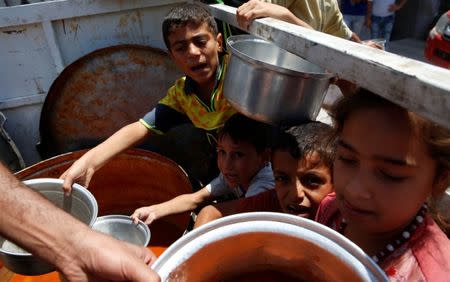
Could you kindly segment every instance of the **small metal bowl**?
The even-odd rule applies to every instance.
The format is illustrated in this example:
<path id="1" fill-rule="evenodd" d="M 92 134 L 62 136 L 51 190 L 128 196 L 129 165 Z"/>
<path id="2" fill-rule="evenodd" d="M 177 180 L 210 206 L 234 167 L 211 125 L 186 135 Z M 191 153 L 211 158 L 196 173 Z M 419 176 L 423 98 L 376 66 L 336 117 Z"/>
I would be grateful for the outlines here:
<path id="1" fill-rule="evenodd" d="M 143 246 L 147 246 L 150 240 L 151 235 L 150 231 L 148 227 L 144 222 L 140 221 L 137 225 L 133 223 L 132 219 L 128 216 L 122 215 L 107 215 L 105 216 L 98 217 L 92 228 L 96 230 L 109 235 L 119 240 L 125 241 L 136 245 Z"/>
<path id="2" fill-rule="evenodd" d="M 97 201 L 94 197 L 87 189 L 82 186 L 74 183 L 72 187 L 72 192 L 70 196 L 65 197 L 62 188 L 63 180 L 50 178 L 40 178 L 23 181 L 24 184 L 33 190 L 40 193 L 51 202 L 57 206 L 63 209 L 79 220 L 92 227 L 97 217 L 98 209 Z M 0 236 L 0 258 L 8 269 L 16 273 L 24 275 L 42 275 L 56 270 L 53 266 L 35 257 L 30 253 L 24 250 L 8 240 Z"/>

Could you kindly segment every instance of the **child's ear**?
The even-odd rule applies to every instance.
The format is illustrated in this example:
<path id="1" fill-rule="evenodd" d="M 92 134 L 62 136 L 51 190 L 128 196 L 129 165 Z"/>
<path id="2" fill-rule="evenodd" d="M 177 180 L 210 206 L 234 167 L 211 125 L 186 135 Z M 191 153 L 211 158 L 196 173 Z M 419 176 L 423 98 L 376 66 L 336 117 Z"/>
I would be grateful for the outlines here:
<path id="1" fill-rule="evenodd" d="M 175 59 L 173 57 L 172 51 L 169 49 L 167 52 L 171 60 Z"/>
<path id="2" fill-rule="evenodd" d="M 218 33 L 216 39 L 218 46 L 218 51 L 221 52 L 223 51 L 223 37 L 221 33 Z"/>

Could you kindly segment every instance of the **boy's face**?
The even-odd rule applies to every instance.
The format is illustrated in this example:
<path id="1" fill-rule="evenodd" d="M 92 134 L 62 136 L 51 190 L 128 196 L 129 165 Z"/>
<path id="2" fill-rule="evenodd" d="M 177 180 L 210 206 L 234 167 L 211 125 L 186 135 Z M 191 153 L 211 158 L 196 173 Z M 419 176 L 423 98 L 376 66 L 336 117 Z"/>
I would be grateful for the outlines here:
<path id="1" fill-rule="evenodd" d="M 314 219 L 318 207 L 322 199 L 333 190 L 331 179 L 331 173 L 330 168 L 324 165 L 321 161 L 317 153 L 314 152 L 307 155 L 306 157 L 299 159 L 293 158 L 288 151 L 278 150 L 273 153 L 272 163 L 275 181 L 275 187 L 278 199 L 283 212 L 307 218 Z"/>
<path id="2" fill-rule="evenodd" d="M 199 25 L 189 24 L 183 27 L 173 28 L 168 38 L 170 46 L 169 51 L 172 58 L 176 64 L 184 73 L 195 81 L 201 86 L 215 80 L 215 75 L 219 62 L 219 58 L 218 54 L 222 47 L 222 35 L 218 34 L 216 38 L 205 23 Z"/>
<path id="3" fill-rule="evenodd" d="M 269 152 L 259 153 L 251 143 L 244 141 L 235 142 L 230 136 L 225 134 L 223 137 L 218 140 L 217 151 L 217 159 L 219 170 L 223 175 L 228 186 L 233 187 L 233 188 L 239 186 L 242 188 L 247 189 L 252 179 L 266 163 L 268 159 Z"/>

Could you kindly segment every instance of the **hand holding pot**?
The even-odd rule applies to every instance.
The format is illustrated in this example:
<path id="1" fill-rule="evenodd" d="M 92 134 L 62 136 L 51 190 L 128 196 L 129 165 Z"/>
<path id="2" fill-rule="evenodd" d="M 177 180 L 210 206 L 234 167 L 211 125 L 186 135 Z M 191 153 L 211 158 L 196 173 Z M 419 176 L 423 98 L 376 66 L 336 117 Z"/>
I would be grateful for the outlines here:
<path id="1" fill-rule="evenodd" d="M 59 178 L 64 180 L 63 187 L 65 194 L 67 195 L 71 194 L 72 186 L 75 181 L 87 188 L 94 173 L 95 169 L 89 163 L 84 156 L 73 163 L 71 167 L 64 172 Z"/>
<path id="2" fill-rule="evenodd" d="M 156 260 L 156 256 L 148 249 L 117 240 L 112 237 L 90 230 L 88 236 L 80 238 L 77 242 L 75 250 L 77 253 L 72 255 L 80 259 L 70 261 L 62 266 L 61 272 L 66 280 L 70 281 L 143 281 L 159 281 L 159 276 L 148 266 Z"/>
<path id="3" fill-rule="evenodd" d="M 161 217 L 160 213 L 158 211 L 158 205 L 154 205 L 152 206 L 148 206 L 139 208 L 135 210 L 131 217 L 132 218 L 134 223 L 138 224 L 139 220 L 142 220 L 145 224 L 149 225 L 155 220 Z"/>

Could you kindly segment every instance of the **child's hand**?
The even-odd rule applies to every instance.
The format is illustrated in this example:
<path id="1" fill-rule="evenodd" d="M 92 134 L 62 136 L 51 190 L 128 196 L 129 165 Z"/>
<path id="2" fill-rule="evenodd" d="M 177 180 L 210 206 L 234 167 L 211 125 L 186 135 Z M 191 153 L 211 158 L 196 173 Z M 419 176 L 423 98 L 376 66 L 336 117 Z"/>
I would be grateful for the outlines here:
<path id="1" fill-rule="evenodd" d="M 94 168 L 90 167 L 84 159 L 79 159 L 73 163 L 71 167 L 64 172 L 59 178 L 64 180 L 63 185 L 63 189 L 66 195 L 70 195 L 73 183 L 76 181 L 86 188 L 88 187 L 91 179 L 95 171 Z"/>
<path id="2" fill-rule="evenodd" d="M 142 220 L 145 224 L 149 225 L 155 220 L 159 218 L 156 205 L 152 205 L 154 206 L 149 206 L 136 209 L 132 215 L 131 216 L 132 219 L 135 224 L 138 224 L 138 220 Z"/>

